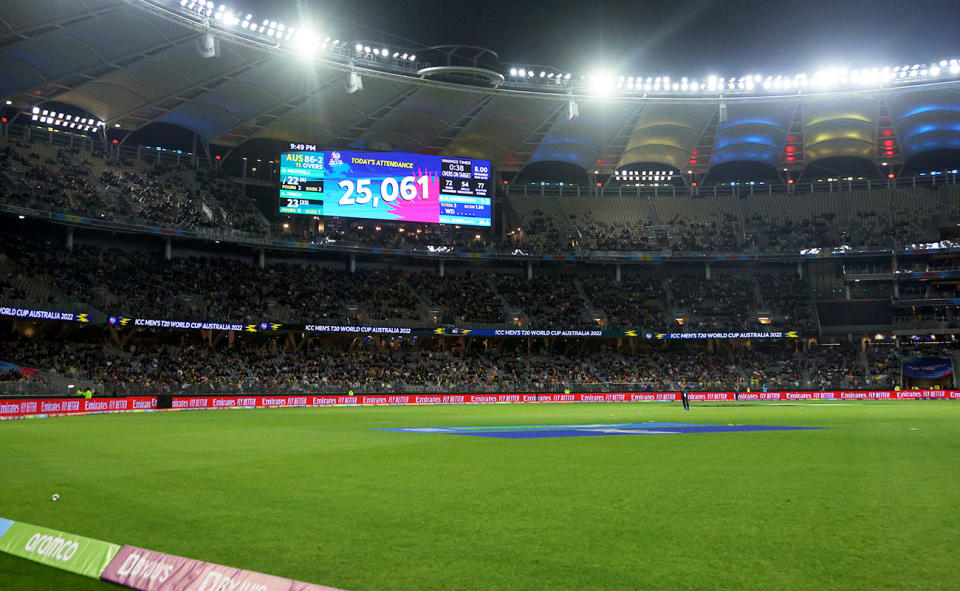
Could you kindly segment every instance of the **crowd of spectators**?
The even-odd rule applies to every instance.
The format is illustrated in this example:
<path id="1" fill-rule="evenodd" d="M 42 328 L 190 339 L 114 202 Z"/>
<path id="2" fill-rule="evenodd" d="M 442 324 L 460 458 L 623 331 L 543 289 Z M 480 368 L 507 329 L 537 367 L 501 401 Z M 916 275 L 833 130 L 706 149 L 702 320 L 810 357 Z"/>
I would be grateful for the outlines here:
<path id="1" fill-rule="evenodd" d="M 266 230 L 266 220 L 256 209 L 254 202 L 250 199 L 245 197 L 235 184 L 222 174 L 204 174 L 197 177 L 200 184 L 200 195 L 208 198 L 210 202 L 218 205 L 232 229 L 250 234 L 263 234 Z"/>
<path id="2" fill-rule="evenodd" d="M 825 388 L 835 385 L 846 388 L 868 387 L 868 383 L 865 377 L 859 351 L 856 347 L 848 343 L 826 346 L 818 346 L 807 351 L 806 356 L 810 369 L 810 383 L 817 388 Z"/>
<path id="3" fill-rule="evenodd" d="M 743 248 L 743 234 L 737 216 L 726 214 L 710 221 L 695 221 L 683 216 L 678 216 L 667 223 L 669 227 L 672 240 L 671 249 L 679 251 L 708 252 L 715 251 L 736 252 Z"/>
<path id="4" fill-rule="evenodd" d="M 875 344 L 865 349 L 869 375 L 869 386 L 876 388 L 893 388 L 901 385 L 901 365 L 904 360 L 915 357 L 952 357 L 954 349 L 952 345 L 930 343 L 921 345 L 906 345 L 898 347 L 888 344 Z M 952 384 L 952 375 L 945 379 Z M 940 384 L 942 388 L 950 384 Z"/>
<path id="5" fill-rule="evenodd" d="M 572 244 L 569 236 L 562 235 L 555 223 L 553 218 L 540 209 L 534 209 L 519 221 L 523 226 L 507 232 L 505 237 L 504 244 L 508 249 L 518 249 L 530 252 L 565 252 L 572 251 Z"/>
<path id="6" fill-rule="evenodd" d="M 659 277 L 652 277 L 628 275 L 623 276 L 620 283 L 608 275 L 587 275 L 579 279 L 593 306 L 605 314 L 605 326 L 630 327 L 642 327 L 654 330 L 669 324 L 666 314 L 666 295 L 662 286 L 663 279 Z"/>
<path id="7" fill-rule="evenodd" d="M 815 329 L 811 307 L 811 296 L 808 283 L 796 276 L 784 274 L 760 274 L 756 276 L 761 301 L 759 307 L 761 311 L 767 313 L 770 321 L 769 329 L 797 330 L 808 330 Z"/>
<path id="8" fill-rule="evenodd" d="M 6 176 L 7 183 L 0 183 L 0 200 L 13 205 L 63 213 L 76 214 L 109 219 L 124 214 L 123 208 L 116 202 L 106 199 L 98 190 L 95 179 L 91 177 L 89 162 L 64 148 L 55 149 L 47 146 L 42 156 L 36 147 L 7 144 L 0 148 L 0 175 Z"/>
<path id="9" fill-rule="evenodd" d="M 931 236 L 926 237 L 923 227 L 916 215 L 916 211 L 900 209 L 894 212 L 858 211 L 851 216 L 849 239 L 850 245 L 855 247 L 864 246 L 873 246 L 887 248 L 895 248 L 899 243 L 910 242 L 926 242 Z"/>
<path id="10" fill-rule="evenodd" d="M 519 275 L 503 274 L 496 274 L 492 276 L 497 290 L 512 309 L 521 311 L 527 317 L 528 327 L 542 329 L 556 329 L 597 328 L 596 320 L 587 317 L 587 303 L 579 290 L 576 276 L 564 275 L 535 276 L 531 279 L 525 279 Z"/>
<path id="11" fill-rule="evenodd" d="M 261 270 L 250 256 L 248 260 L 200 256 L 177 257 L 167 261 L 158 253 L 77 244 L 71 254 L 59 246 L 29 238 L 9 236 L 0 239 L 0 249 L 21 271 L 51 284 L 77 300 L 114 313 L 137 317 L 204 321 L 239 322 L 269 320 L 284 322 L 298 321 L 309 322 L 369 320 L 414 320 L 420 317 L 415 295 L 403 282 L 404 273 L 388 269 L 361 269 L 351 275 L 341 270 L 313 265 L 274 263 Z"/>
<path id="12" fill-rule="evenodd" d="M 670 276 L 666 281 L 672 298 L 676 317 L 683 319 L 682 327 L 689 330 L 699 331 L 758 330 L 762 327 L 757 321 L 757 306 L 755 286 L 750 278 L 736 275 L 718 276 L 708 281 L 702 278 L 686 275 Z"/>
<path id="13" fill-rule="evenodd" d="M 519 228 L 506 231 L 503 239 L 470 228 L 450 229 L 427 225 L 382 223 L 340 223 L 331 219 L 322 233 L 308 220 L 292 220 L 281 234 L 295 230 L 311 240 L 327 243 L 341 242 L 387 248 L 445 248 L 471 252 L 519 249 L 531 252 L 647 251 L 662 248 L 680 252 L 742 251 L 793 252 L 816 247 L 886 247 L 938 240 L 918 213 L 902 205 L 890 211 L 879 204 L 876 209 L 852 210 L 841 225 L 836 212 L 794 212 L 798 217 L 753 213 L 740 218 L 732 213 L 716 213 L 705 219 L 693 210 L 662 222 L 629 222 L 588 212 L 573 220 L 570 229 L 560 228 L 555 217 L 536 207 L 513 221 Z M 175 166 L 111 159 L 90 152 L 41 144 L 0 143 L 0 170 L 9 182 L 0 183 L 0 200 L 16 205 L 109 220 L 128 221 L 178 227 L 238 231 L 245 234 L 266 235 L 270 232 L 264 216 L 234 182 L 219 172 L 201 172 L 184 163 Z M 691 209 L 702 201 L 681 197 Z M 649 205 L 638 196 L 636 207 L 644 211 Z"/>
<path id="14" fill-rule="evenodd" d="M 72 252 L 50 241 L 20 233 L 0 237 L 0 250 L 7 259 L 0 267 L 0 292 L 7 301 L 23 301 L 27 295 L 19 286 L 18 278 L 44 285 L 60 299 L 70 298 L 112 315 L 198 321 L 237 322 L 352 322 L 509 325 L 518 323 L 534 329 L 626 329 L 663 330 L 677 317 L 685 319 L 681 331 L 754 331 L 768 329 L 806 330 L 812 327 L 808 283 L 785 276 L 757 276 L 762 305 L 758 301 L 753 276 L 719 275 L 710 280 L 695 276 L 623 276 L 619 282 L 608 274 L 538 275 L 529 280 L 520 274 L 457 273 L 442 277 L 421 267 L 359 267 L 352 274 L 344 269 L 293 259 L 284 262 L 270 261 L 260 269 L 252 252 L 247 257 L 194 251 L 167 261 L 159 250 L 124 248 L 87 242 L 75 244 Z M 758 320 L 758 309 L 767 313 L 772 322 L 765 327 Z"/>
<path id="15" fill-rule="evenodd" d="M 867 360 L 871 386 L 879 388 L 891 388 L 899 385 L 900 380 L 901 358 L 900 350 L 896 347 L 890 346 L 870 346 L 867 350 Z"/>
<path id="16" fill-rule="evenodd" d="M 804 249 L 837 246 L 847 244 L 837 227 L 835 213 L 817 214 L 796 220 L 788 218 L 784 219 L 774 218 L 760 214 L 749 216 L 743 221 L 748 228 L 756 228 L 765 238 L 765 242 L 761 243 L 761 250 L 767 251 L 796 253 Z"/>
<path id="17" fill-rule="evenodd" d="M 121 345 L 114 341 L 76 342 L 55 339 L 21 338 L 0 342 L 0 359 L 38 370 L 37 379 L 58 375 L 96 383 L 96 391 L 108 393 L 166 392 L 250 392 L 399 391 L 404 389 L 480 391 L 563 387 L 574 384 L 625 385 L 641 390 L 724 390 L 751 391 L 787 389 L 892 388 L 899 383 L 899 352 L 892 347 L 874 358 L 867 374 L 853 345 L 821 346 L 798 352 L 793 345 L 767 344 L 760 346 L 652 346 L 598 350 L 521 350 L 505 347 L 441 348 L 436 340 L 378 341 L 370 339 L 345 347 L 329 346 L 313 340 L 295 347 L 283 345 L 281 339 L 241 341 L 232 347 L 203 344 L 188 339 L 171 342 L 135 341 Z"/>
<path id="18" fill-rule="evenodd" d="M 29 379 L 29 376 L 23 373 L 18 369 L 7 369 L 3 370 L 0 370 L 0 382 L 21 382 Z"/>
<path id="19" fill-rule="evenodd" d="M 251 202 L 242 198 L 233 183 L 217 177 L 197 177 L 197 171 L 187 166 L 163 166 L 106 158 L 89 152 L 47 145 L 6 143 L 0 145 L 0 175 L 6 176 L 7 183 L 0 183 L 0 200 L 13 205 L 106 220 L 192 228 L 240 229 L 265 233 L 265 225 L 255 213 Z"/>
<path id="20" fill-rule="evenodd" d="M 422 272 L 410 276 L 415 290 L 433 306 L 437 308 L 440 314 L 440 322 L 447 324 L 470 323 L 501 324 L 505 322 L 502 304 L 497 294 L 484 276 L 468 273 L 463 275 L 439 277 L 432 273 Z"/>
<path id="21" fill-rule="evenodd" d="M 132 168 L 112 167 L 102 172 L 99 179 L 105 193 L 115 192 L 120 198 L 133 207 L 136 217 L 149 222 L 158 222 L 180 227 L 215 227 L 220 225 L 211 208 L 198 199 L 195 191 L 188 188 L 184 179 L 176 171 L 158 167 L 141 173 Z"/>
<path id="22" fill-rule="evenodd" d="M 594 220 L 590 220 L 586 225 L 579 227 L 581 234 L 579 242 L 582 248 L 597 251 L 647 251 L 660 249 L 661 245 L 657 245 L 655 241 L 651 239 L 649 228 L 638 229 L 633 226 L 617 223 L 612 221 L 608 223 Z"/>

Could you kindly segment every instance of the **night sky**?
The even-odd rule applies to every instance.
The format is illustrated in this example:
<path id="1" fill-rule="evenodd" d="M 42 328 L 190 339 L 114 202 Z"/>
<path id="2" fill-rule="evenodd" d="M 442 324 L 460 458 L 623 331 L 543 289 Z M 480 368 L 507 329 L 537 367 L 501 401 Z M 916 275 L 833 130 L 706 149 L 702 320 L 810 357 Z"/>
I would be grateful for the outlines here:
<path id="1" fill-rule="evenodd" d="M 854 68 L 924 62 L 960 56 L 960 2 L 915 0 L 764 2 L 740 0 L 680 0 L 673 2 L 649 2 L 618 0 L 481 1 L 394 0 L 242 0 L 235 6 L 250 6 L 262 18 L 290 17 L 302 9 L 318 26 L 336 36 L 399 43 L 405 38 L 411 47 L 460 42 L 488 47 L 498 52 L 505 65 L 544 64 L 583 74 L 600 68 L 627 75 L 638 72 L 697 76 L 813 72 L 824 67 L 843 66 Z"/>

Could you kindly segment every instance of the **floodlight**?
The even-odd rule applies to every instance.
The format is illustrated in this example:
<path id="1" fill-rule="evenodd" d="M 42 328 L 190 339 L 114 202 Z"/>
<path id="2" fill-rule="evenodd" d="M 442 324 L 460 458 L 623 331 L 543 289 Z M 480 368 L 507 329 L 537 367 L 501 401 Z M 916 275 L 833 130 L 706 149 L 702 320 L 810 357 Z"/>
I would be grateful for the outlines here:
<path id="1" fill-rule="evenodd" d="M 613 78 L 604 72 L 603 74 L 593 75 L 590 80 L 591 84 L 591 89 L 593 93 L 602 96 L 607 96 L 613 93 L 614 87 Z"/>
<path id="2" fill-rule="evenodd" d="M 305 56 L 312 56 L 317 50 L 317 41 L 319 37 L 312 31 L 307 29 L 303 29 L 297 34 L 295 44 L 297 50 Z"/>

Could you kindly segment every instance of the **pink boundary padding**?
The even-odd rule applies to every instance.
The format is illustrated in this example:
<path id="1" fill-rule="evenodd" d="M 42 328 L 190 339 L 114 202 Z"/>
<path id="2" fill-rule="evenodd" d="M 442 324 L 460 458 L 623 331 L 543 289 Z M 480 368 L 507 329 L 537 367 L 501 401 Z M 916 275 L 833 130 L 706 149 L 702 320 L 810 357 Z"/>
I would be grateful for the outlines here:
<path id="1" fill-rule="evenodd" d="M 125 545 L 120 550 L 101 575 L 100 579 L 137 590 L 146 591 L 340 591 L 330 587 L 297 581 L 290 579 L 201 561 Z"/>
<path id="2" fill-rule="evenodd" d="M 630 393 L 529 393 L 503 394 L 431 394 L 315 395 L 239 396 L 181 396 L 173 397 L 171 410 L 203 410 L 207 409 L 360 406 L 532 403 L 569 403 L 675 401 L 680 399 L 680 392 L 634 392 Z M 157 397 L 128 397 L 112 399 L 14 399 L 0 400 L 0 420 L 39 417 L 128 412 L 152 412 L 157 410 Z M 960 399 L 960 390 L 875 390 L 871 391 L 775 391 L 769 392 L 689 391 L 690 401 L 764 401 Z"/>

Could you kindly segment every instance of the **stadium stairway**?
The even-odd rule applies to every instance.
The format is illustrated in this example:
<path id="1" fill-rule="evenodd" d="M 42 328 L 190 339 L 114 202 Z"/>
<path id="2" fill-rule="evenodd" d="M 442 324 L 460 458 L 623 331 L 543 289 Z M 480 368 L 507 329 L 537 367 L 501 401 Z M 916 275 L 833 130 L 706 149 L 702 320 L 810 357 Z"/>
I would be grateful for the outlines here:
<path id="1" fill-rule="evenodd" d="M 869 382 L 869 378 L 871 378 L 870 364 L 866 350 L 862 348 L 858 349 L 858 361 L 860 368 L 861 375 L 865 376 L 867 382 Z"/>
<path id="2" fill-rule="evenodd" d="M 666 323 L 665 326 L 672 326 L 674 318 L 670 318 L 673 310 L 676 306 L 676 302 L 668 276 L 661 279 L 661 287 L 665 295 L 664 310 L 668 317 L 663 319 Z"/>
<path id="3" fill-rule="evenodd" d="M 514 318 L 518 317 L 522 314 L 521 310 L 512 308 L 506 299 L 497 288 L 492 274 L 485 274 L 485 280 L 487 285 L 496 296 L 500 303 L 502 315 L 509 323 Z"/>
<path id="4" fill-rule="evenodd" d="M 595 307 L 587 292 L 584 288 L 582 284 L 578 279 L 574 279 L 573 281 L 578 294 L 582 297 L 586 304 L 583 311 L 583 319 L 586 320 L 591 321 L 598 318 L 605 319 L 606 315 L 604 311 Z"/>
<path id="5" fill-rule="evenodd" d="M 439 312 L 439 307 L 434 305 L 421 294 L 419 290 L 413 288 L 405 275 L 401 275 L 399 282 L 403 288 L 407 289 L 413 296 L 417 303 L 417 313 L 420 320 L 426 319 L 428 324 L 433 324 L 433 311 L 436 310 Z"/>

